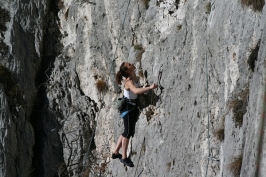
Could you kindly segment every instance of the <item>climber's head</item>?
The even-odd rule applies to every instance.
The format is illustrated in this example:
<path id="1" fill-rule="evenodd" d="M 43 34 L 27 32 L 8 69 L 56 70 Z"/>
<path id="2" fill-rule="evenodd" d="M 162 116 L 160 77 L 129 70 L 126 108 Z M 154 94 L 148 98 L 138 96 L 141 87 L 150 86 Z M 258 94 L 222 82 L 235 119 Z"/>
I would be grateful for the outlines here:
<path id="1" fill-rule="evenodd" d="M 124 66 L 127 68 L 126 72 L 130 75 L 131 73 L 135 73 L 134 72 L 136 68 L 137 67 L 133 66 L 135 65 L 128 62 L 124 62 Z"/>
<path id="2" fill-rule="evenodd" d="M 120 67 L 120 70 L 117 72 L 116 76 L 116 80 L 119 85 L 121 85 L 122 77 L 128 78 L 133 72 L 134 74 L 134 70 L 136 69 L 134 65 L 130 63 L 126 62 L 123 62 Z"/>

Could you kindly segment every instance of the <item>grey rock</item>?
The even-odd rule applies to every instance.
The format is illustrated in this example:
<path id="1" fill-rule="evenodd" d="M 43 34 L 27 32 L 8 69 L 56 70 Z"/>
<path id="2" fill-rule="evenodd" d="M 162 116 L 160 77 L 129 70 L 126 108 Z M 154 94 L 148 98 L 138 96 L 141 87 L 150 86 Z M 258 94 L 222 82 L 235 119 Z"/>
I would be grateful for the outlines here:
<path id="1" fill-rule="evenodd" d="M 242 157 L 240 176 L 263 176 L 265 172 L 264 142 L 265 136 L 262 132 L 264 126 L 265 66 L 265 7 L 260 11 L 255 11 L 253 6 L 245 6 L 239 1 L 200 1 L 184 0 L 146 1 L 131 1 L 127 10 L 128 1 L 113 0 L 107 1 L 59 0 L 55 2 L 49 1 L 17 0 L 8 2 L 1 0 L 0 5 L 10 13 L 10 19 L 5 24 L 7 29 L 1 32 L 0 43 L 3 48 L 0 53 L 3 59 L 0 64 L 6 68 L 12 77 L 9 84 L 23 90 L 19 96 L 12 97 L 7 81 L 0 80 L 0 107 L 1 111 L 0 132 L 0 176 L 101 176 L 206 176 L 232 176 L 233 170 L 229 168 L 237 157 Z M 142 108 L 136 127 L 136 132 L 130 143 L 128 154 L 136 166 L 133 168 L 126 168 L 117 160 L 110 159 L 110 155 L 114 149 L 117 139 L 123 131 L 123 122 L 114 106 L 114 101 L 122 95 L 122 88 L 115 83 L 115 75 L 124 60 L 134 63 L 142 85 L 146 86 L 155 83 L 160 83 L 163 89 L 156 89 L 141 96 Z M 106 90 L 101 91 L 96 88 L 98 80 L 103 80 L 107 85 Z M 217 137 L 218 130 L 224 130 L 224 138 Z M 163 68 L 160 79 L 158 72 Z"/>

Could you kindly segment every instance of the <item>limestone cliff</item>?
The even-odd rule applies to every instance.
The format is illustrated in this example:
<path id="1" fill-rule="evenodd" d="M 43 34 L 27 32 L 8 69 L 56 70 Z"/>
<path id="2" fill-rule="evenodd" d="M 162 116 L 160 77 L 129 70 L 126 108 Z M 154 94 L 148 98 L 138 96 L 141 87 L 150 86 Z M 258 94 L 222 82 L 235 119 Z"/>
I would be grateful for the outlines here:
<path id="1" fill-rule="evenodd" d="M 1 33 L 0 42 L 0 87 L 1 117 L 0 176 L 6 177 L 23 176 L 136 176 L 263 176 L 265 172 L 264 113 L 266 40 L 265 23 L 266 13 L 264 0 L 251 1 L 245 0 L 226 0 L 222 1 L 206 0 L 114 0 L 110 1 L 80 0 L 22 0 L 9 1 L 1 0 L 0 29 Z M 135 165 L 134 169 L 125 167 L 117 160 L 110 159 L 110 155 L 123 128 L 122 120 L 114 106 L 114 101 L 122 94 L 121 87 L 115 83 L 115 74 L 123 61 L 133 62 L 137 67 L 136 72 L 143 86 L 154 83 L 160 83 L 161 87 L 142 96 L 141 100 L 145 105 L 136 124 L 136 133 L 130 144 L 128 153 Z M 158 75 L 162 67 L 161 77 Z"/>

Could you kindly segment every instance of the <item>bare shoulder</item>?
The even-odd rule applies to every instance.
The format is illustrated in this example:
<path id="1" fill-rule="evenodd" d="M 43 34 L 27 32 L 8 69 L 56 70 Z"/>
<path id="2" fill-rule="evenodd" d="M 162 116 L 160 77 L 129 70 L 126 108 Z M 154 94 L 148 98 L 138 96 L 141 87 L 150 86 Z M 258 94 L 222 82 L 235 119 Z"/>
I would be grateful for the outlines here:
<path id="1" fill-rule="evenodd" d="M 133 84 L 134 85 L 132 80 L 129 78 L 128 77 L 125 81 L 125 85 L 124 85 L 126 90 L 130 90 L 130 88 Z"/>

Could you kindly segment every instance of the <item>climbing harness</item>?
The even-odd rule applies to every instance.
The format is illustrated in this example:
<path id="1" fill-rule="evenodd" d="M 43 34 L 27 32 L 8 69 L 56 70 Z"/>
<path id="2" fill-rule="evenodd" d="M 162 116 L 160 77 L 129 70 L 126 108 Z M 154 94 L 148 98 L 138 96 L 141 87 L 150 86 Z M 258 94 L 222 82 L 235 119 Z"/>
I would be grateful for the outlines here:
<path id="1" fill-rule="evenodd" d="M 125 99 L 125 103 L 123 103 L 127 105 L 126 111 L 125 109 L 120 111 L 120 116 L 123 118 L 129 113 L 135 109 L 137 108 L 136 103 L 132 102 L 133 100 L 128 99 L 124 97 Z M 128 110 L 128 104 L 131 104 L 133 107 L 134 105 L 134 107 Z"/>
<path id="2" fill-rule="evenodd" d="M 132 109 L 121 112 L 120 116 L 123 118 L 129 113 L 136 108 L 132 108 Z"/>

